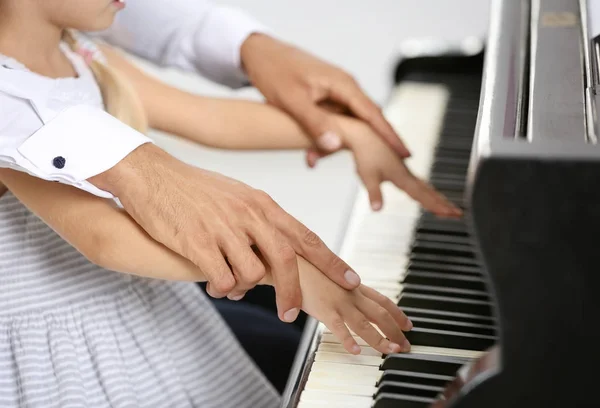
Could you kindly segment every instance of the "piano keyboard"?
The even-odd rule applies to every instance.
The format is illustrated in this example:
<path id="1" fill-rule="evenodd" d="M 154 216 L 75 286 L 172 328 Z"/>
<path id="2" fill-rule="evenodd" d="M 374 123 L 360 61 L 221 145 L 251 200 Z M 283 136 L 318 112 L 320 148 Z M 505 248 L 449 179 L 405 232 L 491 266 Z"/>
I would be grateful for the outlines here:
<path id="1" fill-rule="evenodd" d="M 476 358 L 496 342 L 496 331 L 490 298 L 486 290 L 480 264 L 474 254 L 473 241 L 463 220 L 440 219 L 422 211 L 411 199 L 390 184 L 384 187 L 384 209 L 377 214 L 371 211 L 366 190 L 362 187 L 357 197 L 341 254 L 361 275 L 363 283 L 376 289 L 398 303 L 415 325 L 406 335 L 412 346 L 411 352 L 384 356 L 357 338 L 362 350 L 361 355 L 350 355 L 323 325 L 319 326 L 318 346 L 297 406 L 301 408 L 324 407 L 364 408 L 411 407 L 427 407 L 435 400 L 460 367 Z M 472 74 L 437 74 L 410 75 L 396 87 L 385 114 L 411 148 L 412 156 L 408 163 L 414 173 L 428 180 L 455 203 L 462 203 L 466 176 L 478 107 L 481 76 Z"/>

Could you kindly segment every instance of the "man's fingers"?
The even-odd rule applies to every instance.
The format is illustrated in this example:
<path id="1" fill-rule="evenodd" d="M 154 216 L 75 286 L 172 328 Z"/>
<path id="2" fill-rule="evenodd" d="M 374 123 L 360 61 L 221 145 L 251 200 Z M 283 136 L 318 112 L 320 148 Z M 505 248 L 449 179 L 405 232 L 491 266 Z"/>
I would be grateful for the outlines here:
<path id="1" fill-rule="evenodd" d="M 236 285 L 236 281 L 231 270 L 216 244 L 214 247 L 206 248 L 202 251 L 196 254 L 192 262 L 199 267 L 206 277 L 208 282 L 207 287 L 207 293 L 214 298 L 221 298 L 226 296 Z"/>
<path id="2" fill-rule="evenodd" d="M 237 282 L 235 289 L 236 294 L 244 293 L 256 286 L 257 283 L 263 279 L 266 273 L 266 268 L 254 252 L 246 239 L 237 238 L 233 234 L 223 239 L 221 243 L 221 247 L 227 258 Z"/>
<path id="3" fill-rule="evenodd" d="M 379 107 L 372 102 L 353 80 L 344 85 L 339 85 L 331 88 L 329 96 L 332 100 L 346 106 L 353 112 L 355 116 L 361 119 L 370 125 L 400 156 L 405 158 L 410 156 L 410 153 L 398 135 L 383 115 Z"/>
<path id="4" fill-rule="evenodd" d="M 360 277 L 342 260 L 329 249 L 317 235 L 290 215 L 284 212 L 272 217 L 273 221 L 279 230 L 283 232 L 296 252 L 340 286 L 351 291 L 360 285 Z"/>
<path id="5" fill-rule="evenodd" d="M 284 236 L 274 228 L 270 227 L 265 224 L 262 231 L 253 232 L 252 237 L 262 255 L 271 267 L 271 274 L 275 288 L 277 305 L 279 318 L 283 321 L 289 323 L 295 321 L 300 311 L 302 304 L 302 297 L 300 285 L 297 257 L 296 251 L 287 242 Z"/>
<path id="6" fill-rule="evenodd" d="M 378 211 L 382 208 L 383 204 L 383 198 L 380 185 L 381 183 L 381 177 L 377 173 L 373 172 L 364 171 L 359 168 L 358 173 L 368 193 L 371 206 L 374 211 Z"/>

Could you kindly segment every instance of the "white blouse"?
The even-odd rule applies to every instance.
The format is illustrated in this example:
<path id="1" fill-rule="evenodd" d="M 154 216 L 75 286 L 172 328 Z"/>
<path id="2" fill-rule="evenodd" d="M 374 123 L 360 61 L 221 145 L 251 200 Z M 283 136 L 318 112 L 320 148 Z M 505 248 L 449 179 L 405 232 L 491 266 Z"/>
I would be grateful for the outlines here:
<path id="1" fill-rule="evenodd" d="M 107 114 L 104 110 L 100 93 L 92 75 L 82 59 L 63 45 L 63 49 L 78 72 L 78 78 L 50 79 L 34 73 L 15 60 L 0 55 L 0 166 L 22 171 L 45 180 L 56 181 L 71 185 L 101 197 L 115 198 L 111 193 L 98 189 L 86 180 L 111 168 L 139 146 L 153 141 Z M 262 25 L 238 10 L 215 5 L 208 0 L 127 0 L 126 8 L 120 13 L 114 26 L 105 32 L 93 34 L 104 40 L 161 65 L 175 67 L 200 73 L 211 79 L 232 87 L 241 87 L 248 81 L 240 65 L 240 46 L 252 32 L 268 32 Z"/>
<path id="2" fill-rule="evenodd" d="M 0 55 L 0 167 L 6 167 L 26 172 L 42 179 L 69 184 L 102 197 L 114 198 L 112 194 L 98 189 L 86 180 L 111 168 L 136 148 L 152 141 L 105 112 L 102 97 L 94 76 L 81 56 L 71 51 L 66 44 L 61 44 L 62 50 L 72 63 L 78 77 L 53 79 L 33 73 L 16 60 Z"/>

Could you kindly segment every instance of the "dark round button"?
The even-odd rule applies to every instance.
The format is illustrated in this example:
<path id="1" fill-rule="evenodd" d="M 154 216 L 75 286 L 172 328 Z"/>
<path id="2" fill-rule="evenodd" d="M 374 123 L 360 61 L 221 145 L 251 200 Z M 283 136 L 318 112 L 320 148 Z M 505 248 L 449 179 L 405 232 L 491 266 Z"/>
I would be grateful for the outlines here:
<path id="1" fill-rule="evenodd" d="M 64 167 L 66 163 L 66 159 L 64 157 L 60 156 L 53 158 L 53 166 L 59 169 L 65 168 Z"/>

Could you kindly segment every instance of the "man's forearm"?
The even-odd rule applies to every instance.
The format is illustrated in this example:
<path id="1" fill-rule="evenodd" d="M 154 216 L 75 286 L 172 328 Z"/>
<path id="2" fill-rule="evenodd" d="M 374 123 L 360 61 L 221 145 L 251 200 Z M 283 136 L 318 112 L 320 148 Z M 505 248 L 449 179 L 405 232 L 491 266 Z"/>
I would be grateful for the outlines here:
<path id="1" fill-rule="evenodd" d="M 167 161 L 176 160 L 154 144 L 144 144 L 134 150 L 122 160 L 114 166 L 106 171 L 88 179 L 91 184 L 102 190 L 109 192 L 118 198 L 131 197 L 137 197 L 141 200 L 152 192 L 153 187 L 150 183 L 153 178 L 152 175 L 160 167 L 162 162 Z"/>

